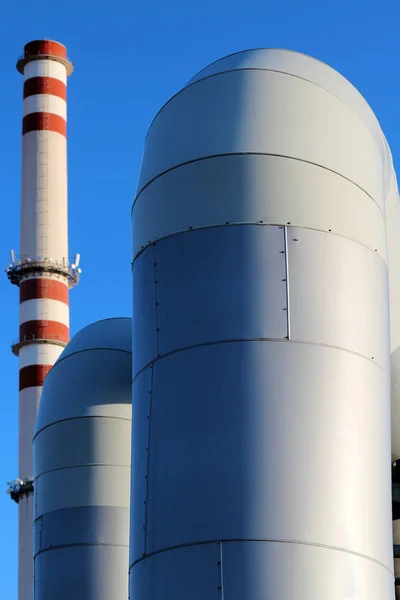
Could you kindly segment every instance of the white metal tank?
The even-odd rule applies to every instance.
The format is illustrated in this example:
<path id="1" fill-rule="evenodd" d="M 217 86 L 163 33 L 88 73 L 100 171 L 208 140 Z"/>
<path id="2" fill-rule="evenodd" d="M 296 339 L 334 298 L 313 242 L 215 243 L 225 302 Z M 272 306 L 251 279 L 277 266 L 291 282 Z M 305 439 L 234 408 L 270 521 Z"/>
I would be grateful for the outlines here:
<path id="1" fill-rule="evenodd" d="M 394 596 L 391 511 L 390 358 L 400 344 L 396 301 L 400 271 L 391 273 L 392 315 L 389 308 L 388 264 L 397 264 L 399 229 L 386 223 L 389 200 L 393 216 L 399 214 L 397 185 L 388 147 L 374 114 L 357 90 L 332 68 L 308 56 L 285 50 L 251 50 L 228 56 L 205 68 L 161 109 L 151 125 L 146 141 L 137 193 L 132 210 L 134 325 L 133 332 L 133 435 L 130 566 L 130 597 L 151 600 L 166 598 L 200 600 L 293 600 L 391 600 Z M 399 456 L 398 420 L 394 425 L 393 460 Z"/>
<path id="2" fill-rule="evenodd" d="M 74 336 L 46 378 L 42 394 L 33 446 L 35 482 L 34 533 L 34 600 L 126 600 L 128 591 L 129 502 L 130 488 L 131 416 L 131 318 L 116 318 L 97 322 L 85 328 Z"/>

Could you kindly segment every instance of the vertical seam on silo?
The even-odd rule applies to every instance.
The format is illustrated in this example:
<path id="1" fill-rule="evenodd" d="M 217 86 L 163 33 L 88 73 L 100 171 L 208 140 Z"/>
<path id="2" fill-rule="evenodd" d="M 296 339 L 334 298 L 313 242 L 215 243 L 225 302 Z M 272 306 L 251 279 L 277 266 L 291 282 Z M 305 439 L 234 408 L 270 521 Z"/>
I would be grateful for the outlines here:
<path id="1" fill-rule="evenodd" d="M 42 535 L 43 519 L 43 515 L 42 515 L 39 520 L 39 547 L 41 551 L 42 549 Z"/>
<path id="2" fill-rule="evenodd" d="M 286 300 L 287 330 L 287 339 L 289 340 L 291 339 L 290 320 L 290 299 L 289 276 L 289 268 L 288 245 L 288 230 L 287 226 L 284 226 L 284 245 L 285 267 Z"/>
<path id="3" fill-rule="evenodd" d="M 149 367 L 151 371 L 149 396 L 150 394 L 148 413 L 147 417 L 148 423 L 147 448 L 146 447 L 147 455 L 146 476 L 145 495 L 144 504 L 145 504 L 144 527 L 144 557 L 147 553 L 148 507 L 149 483 L 150 459 L 151 429 L 152 402 L 153 382 L 155 362 L 158 356 L 158 312 L 157 308 L 158 304 L 157 297 L 157 286 L 156 263 L 156 254 L 155 250 L 156 244 L 153 244 L 152 248 L 153 274 L 154 298 L 155 321 L 156 333 L 156 347 L 155 355 L 152 362 Z"/>
<path id="4" fill-rule="evenodd" d="M 153 383 L 154 369 L 154 364 L 150 366 L 151 373 L 149 394 L 150 396 L 149 402 L 148 417 L 147 416 L 148 424 L 147 449 L 146 481 L 145 492 L 145 497 L 144 501 L 145 505 L 144 532 L 144 557 L 147 553 L 147 534 L 148 512 L 148 505 L 149 483 L 150 459 L 151 428 L 152 402 Z"/>
<path id="5" fill-rule="evenodd" d="M 223 543 L 221 540 L 220 545 L 220 570 L 221 590 L 221 600 L 224 600 L 224 584 L 223 565 Z"/>
<path id="6" fill-rule="evenodd" d="M 158 318 L 158 305 L 157 284 L 158 284 L 156 268 L 157 267 L 156 258 L 156 253 L 155 249 L 157 244 L 153 244 L 152 254 L 153 264 L 153 273 L 154 291 L 155 313 L 156 340 L 156 359 L 159 355 L 159 333 Z"/>
<path id="7" fill-rule="evenodd" d="M 32 582 L 33 600 L 35 600 L 36 595 L 35 590 L 35 568 L 36 556 L 37 554 L 34 550 L 33 555 L 33 571 Z M 39 522 L 40 527 L 39 536 L 40 541 L 39 546 L 41 550 L 41 518 Z M 33 549 L 35 546 L 35 529 L 33 529 L 33 537 L 32 535 Z"/>

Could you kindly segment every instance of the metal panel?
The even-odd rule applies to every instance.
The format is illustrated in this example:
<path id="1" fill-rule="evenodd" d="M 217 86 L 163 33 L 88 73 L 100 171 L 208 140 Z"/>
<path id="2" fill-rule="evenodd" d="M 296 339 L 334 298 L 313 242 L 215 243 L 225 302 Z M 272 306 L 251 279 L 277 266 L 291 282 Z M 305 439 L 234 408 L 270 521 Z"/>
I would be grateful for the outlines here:
<path id="1" fill-rule="evenodd" d="M 315 85 L 322 87 L 351 108 L 370 130 L 378 145 L 382 145 L 380 126 L 375 115 L 369 105 L 355 87 L 339 73 L 326 64 L 307 55 L 289 50 L 268 48 L 246 50 L 229 55 L 212 63 L 202 70 L 189 81 L 188 85 L 207 77 L 230 70 L 245 69 L 252 69 L 273 70 L 304 79 Z"/>
<path id="2" fill-rule="evenodd" d="M 288 600 L 294 598 L 313 600 L 341 600 L 348 599 L 377 600 L 377 598 L 394 599 L 393 574 L 381 565 L 364 557 L 327 548 L 296 544 L 265 543 L 255 542 L 224 543 L 222 550 L 223 574 L 223 598 L 227 600 L 242 600 L 247 597 L 253 600 Z"/>
<path id="3" fill-rule="evenodd" d="M 283 338 L 287 337 L 286 280 L 284 229 L 280 227 L 249 225 L 206 229 L 173 236 L 158 243 L 155 248 L 157 287 L 157 303 L 158 351 L 159 355 L 186 347 L 229 340 L 264 338 Z"/>
<path id="4" fill-rule="evenodd" d="M 391 565 L 391 522 L 386 517 L 391 506 L 389 378 L 377 365 L 354 354 L 326 347 L 286 342 L 244 342 L 205 346 L 170 355 L 154 365 L 151 422 L 146 553 L 174 546 L 203 542 L 212 539 L 264 539 L 291 540 L 332 546 L 367 555 L 387 565 Z M 134 437 L 133 454 L 138 450 Z"/>
<path id="5" fill-rule="evenodd" d="M 135 375 L 144 367 L 154 359 L 157 353 L 157 333 L 156 314 L 155 265 L 154 248 L 150 247 L 141 254 L 135 262 L 133 266 L 133 314 L 135 317 L 133 324 L 133 338 L 132 342 L 133 362 L 133 375 Z"/>
<path id="6" fill-rule="evenodd" d="M 43 516 L 34 522 L 34 528 L 36 532 L 35 541 L 34 556 L 40 552 L 50 550 L 55 546 L 77 546 L 91 544 L 96 544 L 128 547 L 129 513 L 129 507 L 97 506 L 82 506 L 54 511 Z"/>
<path id="7" fill-rule="evenodd" d="M 42 523 L 43 517 L 40 517 L 40 518 L 34 521 L 33 522 L 33 551 L 32 556 L 35 557 L 37 553 L 41 550 L 42 546 L 41 536 L 42 534 Z"/>
<path id="8" fill-rule="evenodd" d="M 176 549 L 146 558 L 130 569 L 130 583 L 129 596 L 130 600 L 189 600 L 221 600 L 220 557 L 220 548 L 218 543 Z"/>
<path id="9" fill-rule="evenodd" d="M 138 188 L 138 192 L 155 177 L 167 170 L 189 161 L 222 154 L 253 153 L 286 156 L 316 164 L 334 171 L 359 186 L 384 207 L 383 196 L 382 156 L 374 138 L 357 115 L 348 107 L 325 90 L 304 80 L 280 73 L 267 71 L 235 71 L 207 79 L 185 89 L 166 104 L 153 123 L 147 135 Z"/>
<path id="10" fill-rule="evenodd" d="M 386 260 L 386 237 L 384 216 L 382 210 L 366 193 L 346 179 L 328 170 L 306 162 L 276 156 L 248 155 L 232 155 L 193 162 L 168 172 L 156 179 L 142 191 L 135 201 L 132 216 L 132 252 L 134 257 L 141 250 L 142 246 L 174 233 L 211 225 L 222 225 L 226 223 L 251 223 L 290 224 L 336 233 L 374 249 Z"/>
<path id="11" fill-rule="evenodd" d="M 127 571 L 127 559 L 128 551 L 126 547 L 95 546 L 83 546 L 81 547 L 70 547 L 57 549 L 39 554 L 35 560 L 34 600 L 78 600 L 95 600 L 126 599 L 128 594 Z"/>
<path id="12" fill-rule="evenodd" d="M 348 240 L 332 235 L 300 228 L 289 228 L 288 233 L 288 242 L 291 338 L 298 341 L 335 346 L 355 352 L 375 361 L 385 369 L 389 369 L 389 308 L 387 267 L 380 257 L 374 252 Z"/>
<path id="13" fill-rule="evenodd" d="M 126 466 L 104 466 L 96 465 L 67 468 L 48 472 L 35 478 L 35 519 L 48 512 L 61 509 L 88 505 L 95 506 L 129 506 L 130 482 L 130 468 Z"/>
<path id="14" fill-rule="evenodd" d="M 145 534 L 146 530 L 148 473 L 151 400 L 152 374 L 153 367 L 149 367 L 134 380 L 133 387 L 132 418 L 132 446 L 131 459 L 132 463 L 131 480 L 131 516 L 130 543 L 130 563 L 142 558 L 146 550 L 146 541 Z"/>
<path id="15" fill-rule="evenodd" d="M 34 448 L 35 456 L 35 466 L 37 473 L 43 473 L 54 469 L 84 465 L 87 466 L 95 464 L 108 465 L 130 466 L 131 426 L 131 419 L 126 419 L 95 417 L 85 417 L 58 422 L 45 428 L 36 436 Z M 67 439 L 74 440 L 73 444 L 64 443 Z"/>
<path id="16" fill-rule="evenodd" d="M 126 391 L 131 387 L 131 371 L 132 357 L 130 352 L 100 349 L 95 349 L 89 352 L 78 352 L 71 355 L 65 360 L 61 356 L 59 360 L 53 367 L 47 376 L 36 423 L 36 434 L 42 429 L 55 422 L 67 419 L 81 417 L 98 416 L 102 417 L 131 418 L 131 400 Z M 56 403 L 53 398 L 59 399 Z"/>
<path id="17" fill-rule="evenodd" d="M 77 332 L 70 341 L 64 351 L 60 360 L 77 352 L 82 352 L 85 350 L 105 349 L 110 350 L 114 349 L 128 352 L 132 352 L 132 332 L 131 327 L 132 319 L 127 317 L 116 317 L 99 321 L 94 324 L 91 324 Z"/>

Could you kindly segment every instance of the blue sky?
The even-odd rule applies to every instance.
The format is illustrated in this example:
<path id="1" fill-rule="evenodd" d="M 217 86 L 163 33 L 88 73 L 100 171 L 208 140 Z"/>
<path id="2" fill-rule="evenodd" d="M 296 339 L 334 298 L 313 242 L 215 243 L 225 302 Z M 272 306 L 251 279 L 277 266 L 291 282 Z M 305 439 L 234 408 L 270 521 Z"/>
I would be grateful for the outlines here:
<path id="1" fill-rule="evenodd" d="M 377 114 L 393 152 L 395 164 L 400 165 L 399 85 L 399 54 L 398 29 L 400 6 L 397 0 L 282 0 L 274 2 L 266 0 L 203 0 L 195 3 L 181 0 L 132 2 L 127 0 L 114 0 L 110 3 L 88 0 L 70 0 L 65 3 L 21 0 L 0 3 L 0 26 L 2 33 L 0 68 L 2 80 L 0 100 L 1 187 L 0 264 L 7 267 L 10 247 L 18 250 L 19 238 L 20 157 L 21 147 L 22 78 L 14 67 L 25 43 L 33 39 L 48 37 L 66 44 L 76 69 L 69 81 L 68 106 L 70 253 L 81 252 L 82 282 L 71 294 L 71 322 L 72 334 L 88 323 L 109 316 L 129 315 L 131 303 L 130 268 L 130 209 L 135 190 L 146 131 L 153 117 L 162 104 L 199 70 L 217 58 L 242 49 L 260 47 L 283 47 L 311 54 L 340 71 L 360 90 Z M 4 273 L 0 280 L 1 332 L 0 356 L 3 386 L 0 450 L 0 600 L 17 600 L 17 507 L 2 490 L 6 481 L 17 477 L 18 362 L 9 349 L 18 334 L 18 290 L 9 284 Z"/>

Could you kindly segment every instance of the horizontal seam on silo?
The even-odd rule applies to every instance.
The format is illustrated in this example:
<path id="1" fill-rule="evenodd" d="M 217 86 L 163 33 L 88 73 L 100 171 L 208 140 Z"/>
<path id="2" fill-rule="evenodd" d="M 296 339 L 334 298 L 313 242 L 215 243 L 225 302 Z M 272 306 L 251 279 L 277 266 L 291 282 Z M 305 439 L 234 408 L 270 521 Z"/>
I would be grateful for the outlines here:
<path id="1" fill-rule="evenodd" d="M 129 544 L 120 544 L 101 542 L 75 542 L 77 543 L 62 544 L 56 545 L 52 545 L 39 551 L 34 555 L 34 559 L 41 554 L 51 551 L 60 549 L 64 548 L 79 547 L 88 547 L 86 546 L 95 547 L 110 547 L 125 548 L 129 548 Z"/>
<path id="2" fill-rule="evenodd" d="M 132 354 L 132 350 L 127 350 L 116 348 L 86 348 L 86 349 L 74 351 L 70 353 L 65 356 L 61 356 L 54 365 L 53 368 L 54 368 L 58 365 L 64 360 L 72 356 L 86 352 L 101 351 L 108 351 L 123 352 L 128 354 Z"/>
<path id="3" fill-rule="evenodd" d="M 131 422 L 131 419 L 126 417 L 122 417 L 103 415 L 82 415 L 84 416 L 69 417 L 62 419 L 57 420 L 52 422 L 38 430 L 33 436 L 32 443 L 38 435 L 43 431 L 57 424 L 69 421 L 77 420 L 82 419 L 112 419 L 126 421 Z"/>
<path id="4" fill-rule="evenodd" d="M 302 225 L 297 225 L 293 222 L 290 226 L 283 222 L 282 223 L 266 222 L 261 223 L 256 221 L 249 221 L 247 222 L 235 222 L 211 224 L 197 226 L 183 230 L 176 231 L 165 235 L 150 242 L 138 251 L 131 262 L 131 267 L 132 267 L 140 255 L 150 247 L 175 236 L 202 230 L 228 227 L 241 226 L 275 227 L 284 227 L 302 229 L 318 232 L 338 237 L 358 245 L 379 256 L 388 269 L 387 261 L 380 252 L 362 243 L 342 234 L 324 229 L 319 229 L 315 227 L 311 227 Z"/>
<path id="5" fill-rule="evenodd" d="M 334 74 L 339 76 L 343 83 L 348 84 L 371 112 L 374 117 L 377 121 L 378 127 L 379 125 L 378 120 L 373 110 L 362 94 L 358 90 L 355 86 L 340 73 L 328 64 L 317 58 L 306 53 L 286 48 L 264 47 L 259 47 L 257 48 L 251 48 L 231 53 L 221 58 L 217 59 L 202 69 L 193 77 L 189 80 L 187 85 L 189 85 L 192 80 L 210 67 L 233 56 L 250 52 L 270 50 L 275 51 L 277 50 L 303 56 L 321 65 Z"/>
<path id="6" fill-rule="evenodd" d="M 96 462 L 92 462 L 94 463 L 89 463 L 73 465 L 66 466 L 62 467 L 58 467 L 44 471 L 43 471 L 35 477 L 35 481 L 41 477 L 50 473 L 58 471 L 64 471 L 72 469 L 84 468 L 101 467 L 108 467 L 113 468 L 117 467 L 128 468 L 130 469 L 131 463 L 126 464 L 108 463 Z"/>
<path id="7" fill-rule="evenodd" d="M 79 330 L 79 334 L 96 324 L 101 323 L 108 321 L 115 320 L 132 320 L 131 317 L 111 317 L 107 318 L 101 319 L 93 323 L 91 323 Z M 79 350 L 68 355 L 69 356 L 70 356 L 75 353 L 91 350 L 91 348 L 87 348 L 83 350 Z M 43 278 L 53 278 L 48 275 L 44 276 L 46 277 L 40 277 Z M 123 349 L 116 349 L 117 350 L 129 352 L 131 352 Z M 61 357 L 59 361 L 63 360 Z M 97 349 L 102 349 L 100 348 L 94 348 Z M 112 348 L 113 351 L 115 348 Z"/>
<path id="8" fill-rule="evenodd" d="M 48 515 L 53 514 L 59 512 L 74 510 L 79 509 L 100 509 L 104 508 L 109 509 L 109 508 L 121 510 L 126 511 L 130 511 L 130 505 L 112 505 L 106 504 L 108 505 L 100 504 L 84 504 L 86 505 L 71 506 L 67 507 L 63 507 L 47 511 L 44 513 L 36 517 L 34 517 L 33 524 L 37 523 L 41 520 Z"/>
<path id="9" fill-rule="evenodd" d="M 83 331 L 85 331 L 89 328 L 93 327 L 93 326 L 107 321 L 118 320 L 131 320 L 131 317 L 107 317 L 109 318 L 100 319 L 94 322 L 95 323 L 90 323 L 79 330 L 80 335 Z"/>
<path id="10" fill-rule="evenodd" d="M 385 151 L 385 148 L 379 148 L 370 129 L 357 113 L 344 101 L 329 90 L 318 83 L 302 76 L 277 69 L 269 68 L 246 67 L 242 68 L 229 69 L 208 75 L 191 83 L 190 82 L 170 98 L 159 110 L 151 122 L 145 139 L 146 142 L 151 129 L 159 115 L 169 103 L 186 90 L 209 79 L 230 73 L 234 73 L 242 71 L 257 72 L 265 72 L 276 73 L 304 81 L 322 90 L 348 109 L 362 124 L 372 138 L 379 151 Z M 376 121 L 377 130 L 381 130 L 377 118 L 369 105 L 364 99 L 367 106 L 371 111 Z"/>
<path id="11" fill-rule="evenodd" d="M 131 317 L 107 317 L 109 318 L 100 319 L 96 321 L 85 326 L 81 329 L 79 331 L 80 335 L 83 331 L 85 331 L 89 328 L 93 327 L 93 326 L 107 321 L 118 320 L 131 320 Z"/>
<path id="12" fill-rule="evenodd" d="M 197 546 L 210 544 L 229 543 L 266 543 L 289 544 L 315 547 L 353 555 L 373 562 L 384 568 L 386 570 L 393 576 L 393 572 L 388 566 L 376 559 L 367 555 L 351 550 L 320 543 L 295 540 L 276 539 L 264 538 L 233 538 L 227 539 L 207 540 L 177 545 L 160 549 L 148 554 L 145 556 L 138 559 L 129 565 L 129 570 L 141 562 L 149 558 L 165 552 Z"/>
<path id="13" fill-rule="evenodd" d="M 269 51 L 276 51 L 289 52 L 294 54 L 298 54 L 306 57 L 322 65 L 337 74 L 346 81 L 347 81 L 343 76 L 327 64 L 320 60 L 312 56 L 305 53 L 292 50 L 287 48 L 265 47 L 259 47 L 255 48 L 251 48 L 242 50 L 230 53 L 221 58 L 215 60 L 210 63 L 189 80 L 188 84 L 196 77 L 204 71 L 212 66 L 217 64 L 223 61 L 228 58 L 238 55 L 243 54 L 250 52 Z M 354 87 L 349 81 L 348 83 L 353 87 Z M 355 87 L 354 89 L 358 92 L 358 91 Z"/>
<path id="14" fill-rule="evenodd" d="M 243 156 L 261 156 L 278 158 L 295 161 L 311 165 L 315 167 L 323 169 L 347 181 L 359 189 L 369 197 L 377 206 L 384 217 L 385 217 L 384 211 L 381 208 L 375 199 L 363 188 L 349 178 L 338 172 L 323 165 L 297 157 L 282 154 L 259 152 L 235 152 L 231 153 L 225 153 L 213 154 L 192 159 L 178 164 L 168 168 L 158 174 L 148 181 L 139 191 L 135 196 L 131 210 L 131 216 L 136 202 L 143 191 L 155 181 L 170 172 L 191 164 L 203 161 L 226 157 Z"/>
<path id="15" fill-rule="evenodd" d="M 294 50 L 288 48 L 272 47 L 256 47 L 233 52 L 224 56 L 224 57 L 215 60 L 198 72 L 199 74 L 206 69 L 215 64 L 233 56 L 246 53 L 251 52 L 266 50 L 279 51 L 291 53 L 298 55 L 304 56 L 322 65 L 332 71 L 338 75 L 342 78 L 345 79 L 340 73 L 336 71 L 326 63 L 321 60 L 314 57 L 306 53 Z"/>
<path id="16" fill-rule="evenodd" d="M 338 346 L 315 342 L 281 338 L 239 338 L 235 339 L 227 339 L 195 344 L 172 350 L 163 354 L 158 356 L 143 367 L 135 374 L 132 380 L 132 384 L 136 380 L 138 376 L 151 366 L 163 359 L 172 355 L 198 348 L 222 344 L 239 343 L 248 342 L 246 343 L 273 342 L 291 344 L 296 344 L 309 345 L 315 347 L 321 347 L 348 353 L 352 355 L 366 360 L 384 372 L 386 371 L 386 368 L 373 359 L 354 351 Z"/>

